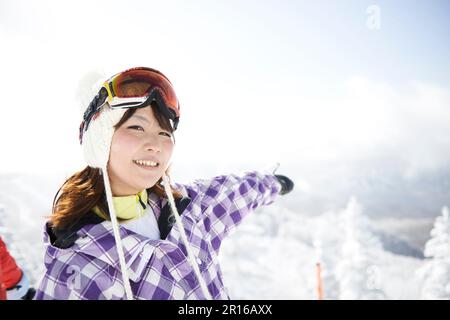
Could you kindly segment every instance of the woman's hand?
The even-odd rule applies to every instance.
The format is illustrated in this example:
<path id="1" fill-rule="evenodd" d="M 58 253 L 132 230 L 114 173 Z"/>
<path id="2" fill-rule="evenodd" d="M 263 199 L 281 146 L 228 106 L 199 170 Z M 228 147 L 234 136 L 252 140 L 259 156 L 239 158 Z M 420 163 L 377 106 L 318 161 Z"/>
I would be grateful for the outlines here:
<path id="1" fill-rule="evenodd" d="M 287 177 L 283 175 L 281 175 L 275 174 L 275 176 L 278 180 L 280 183 L 282 187 L 281 191 L 279 193 L 280 195 L 284 195 L 292 191 L 294 187 L 294 184 L 292 180 Z"/>

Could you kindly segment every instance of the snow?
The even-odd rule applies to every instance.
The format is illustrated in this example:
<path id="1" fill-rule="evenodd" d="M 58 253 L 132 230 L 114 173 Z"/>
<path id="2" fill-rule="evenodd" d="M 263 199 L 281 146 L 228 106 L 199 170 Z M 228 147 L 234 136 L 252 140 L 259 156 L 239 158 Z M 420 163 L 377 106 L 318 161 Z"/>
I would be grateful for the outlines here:
<path id="1" fill-rule="evenodd" d="M 261 208 L 245 220 L 242 224 L 222 245 L 220 256 L 226 284 L 232 297 L 236 299 L 317 299 L 316 262 L 321 261 L 324 296 L 325 299 L 360 299 L 364 297 L 343 294 L 336 270 L 343 256 L 342 251 L 347 235 L 343 232 L 342 215 L 351 210 L 347 207 L 339 212 L 330 211 L 318 216 L 314 216 L 291 210 L 275 203 L 270 206 Z M 422 259 L 392 253 L 381 248 L 380 243 L 375 250 L 363 249 L 371 254 L 376 254 L 377 265 L 363 267 L 359 270 L 354 270 L 346 275 L 347 281 L 356 280 L 358 275 L 366 277 L 375 282 L 384 299 L 417 299 L 419 295 L 419 283 L 414 279 L 416 270 L 424 264 Z M 360 234 L 365 237 L 369 233 L 365 230 Z M 355 201 L 350 199 L 349 206 Z M 368 296 L 372 299 L 377 296 Z"/>
<path id="2" fill-rule="evenodd" d="M 330 208 L 320 213 L 311 213 L 295 205 L 299 199 L 289 199 L 289 195 L 277 199 L 273 204 L 259 208 L 245 219 L 242 223 L 223 243 L 219 256 L 226 286 L 232 299 L 318 299 L 316 263 L 321 263 L 324 299 L 407 299 L 428 298 L 420 293 L 424 282 L 420 272 L 428 264 L 431 257 L 424 259 L 413 254 L 426 244 L 412 241 L 417 238 L 428 239 L 428 229 L 422 225 L 429 224 L 429 219 L 394 216 L 384 220 L 368 216 L 363 202 L 356 197 L 349 197 L 344 206 L 340 207 L 333 203 L 321 205 Z M 54 195 L 66 178 L 65 174 L 43 175 L 17 174 L 5 174 L 0 177 L 0 231 L 18 263 L 27 273 L 32 284 L 36 285 L 43 273 L 43 258 L 42 229 L 46 218 L 50 213 Z M 309 194 L 304 190 L 304 199 L 315 194 Z M 443 271 L 448 275 L 448 264 Z M 358 256 L 362 258 L 359 262 L 354 258 Z M 218 173 L 211 169 L 209 173 Z M 407 232 L 411 230 L 415 237 Z M 416 230 L 423 230 L 419 235 Z M 399 228 L 405 224 L 409 227 Z"/>
<path id="3" fill-rule="evenodd" d="M 422 288 L 421 297 L 425 299 L 450 299 L 450 225 L 449 210 L 447 206 L 442 209 L 442 215 L 437 217 L 433 228 L 431 232 L 431 239 L 426 243 L 425 250 L 425 255 L 428 259 L 425 264 L 417 273 L 423 283 Z"/>

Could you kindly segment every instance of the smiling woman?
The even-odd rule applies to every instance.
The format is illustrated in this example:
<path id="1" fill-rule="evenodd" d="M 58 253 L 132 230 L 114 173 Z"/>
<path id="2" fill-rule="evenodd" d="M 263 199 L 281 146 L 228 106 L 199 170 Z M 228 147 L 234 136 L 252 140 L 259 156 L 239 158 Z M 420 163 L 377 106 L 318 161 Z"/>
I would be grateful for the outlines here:
<path id="1" fill-rule="evenodd" d="M 53 213 L 45 228 L 44 239 L 47 247 L 45 259 L 46 270 L 35 299 L 229 299 L 217 257 L 222 240 L 241 222 L 244 217 L 258 207 L 272 203 L 278 194 L 285 194 L 292 190 L 294 184 L 288 178 L 274 173 L 251 171 L 241 175 L 234 174 L 218 176 L 208 180 L 199 180 L 187 185 L 170 183 L 169 174 L 170 162 L 175 145 L 174 135 L 180 115 L 178 101 L 170 81 L 159 71 L 148 68 L 134 68 L 115 75 L 104 83 L 86 110 L 80 128 L 80 140 L 88 166 L 68 179 L 58 191 L 53 201 Z"/>
<path id="2" fill-rule="evenodd" d="M 165 196 L 164 188 L 161 184 L 163 171 L 169 176 L 170 172 L 170 165 L 168 164 L 175 142 L 174 134 L 169 122 L 159 110 L 154 102 L 150 106 L 141 109 L 131 108 L 126 111 L 121 119 L 115 126 L 108 168 L 113 196 L 125 196 L 136 194 L 145 188 L 161 197 Z M 100 169 L 87 166 L 86 168 L 76 173 L 67 179 L 56 194 L 53 203 L 53 212 L 50 218 L 51 223 L 55 229 L 65 230 L 76 224 L 84 215 L 96 206 L 109 218 L 109 213 L 107 201 Z M 147 174 L 134 170 L 133 160 L 146 160 L 149 156 L 137 154 L 138 152 L 154 154 L 158 154 L 161 160 L 158 166 L 158 173 Z M 164 151 L 158 145 L 156 150 L 152 138 L 147 138 L 153 131 L 146 133 L 144 129 L 155 130 L 155 125 L 161 132 L 161 136 L 164 140 L 165 147 Z M 181 194 L 173 189 L 173 195 L 176 199 L 181 198 Z M 129 174 L 136 179 L 130 179 Z M 129 142 L 134 143 L 130 147 Z M 147 123 L 141 119 L 146 119 Z"/>

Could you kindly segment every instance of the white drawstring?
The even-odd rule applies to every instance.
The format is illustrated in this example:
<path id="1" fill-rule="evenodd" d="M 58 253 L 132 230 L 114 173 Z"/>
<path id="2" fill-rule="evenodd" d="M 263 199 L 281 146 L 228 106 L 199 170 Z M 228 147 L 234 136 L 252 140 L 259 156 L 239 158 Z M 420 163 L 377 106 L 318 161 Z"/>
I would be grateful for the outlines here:
<path id="1" fill-rule="evenodd" d="M 203 293 L 207 300 L 212 300 L 212 297 L 201 274 L 197 264 L 194 259 L 192 253 L 191 248 L 188 242 L 187 237 L 174 201 L 173 195 L 169 186 L 170 186 L 168 178 L 164 173 L 163 175 L 163 184 L 166 194 L 167 195 L 172 212 L 175 217 L 177 226 L 180 232 L 182 240 L 185 246 L 187 253 L 189 261 L 193 268 Z"/>
<path id="2" fill-rule="evenodd" d="M 126 265 L 121 237 L 120 236 L 118 223 L 116 213 L 114 208 L 112 195 L 107 168 L 103 167 L 102 169 L 103 173 L 104 183 L 107 199 L 109 211 L 113 229 L 119 261 L 126 296 L 127 300 L 133 300 L 133 296 L 128 272 Z"/>

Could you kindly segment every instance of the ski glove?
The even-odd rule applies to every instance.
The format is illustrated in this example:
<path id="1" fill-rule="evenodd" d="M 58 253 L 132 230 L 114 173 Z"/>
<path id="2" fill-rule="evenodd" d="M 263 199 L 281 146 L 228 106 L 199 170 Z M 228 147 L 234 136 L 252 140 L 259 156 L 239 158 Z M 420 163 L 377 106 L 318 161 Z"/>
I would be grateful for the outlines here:
<path id="1" fill-rule="evenodd" d="M 292 180 L 287 177 L 283 175 L 281 175 L 275 174 L 275 176 L 278 180 L 280 183 L 282 187 L 281 191 L 279 193 L 280 195 L 284 195 L 292 191 L 294 187 L 294 184 Z"/>

